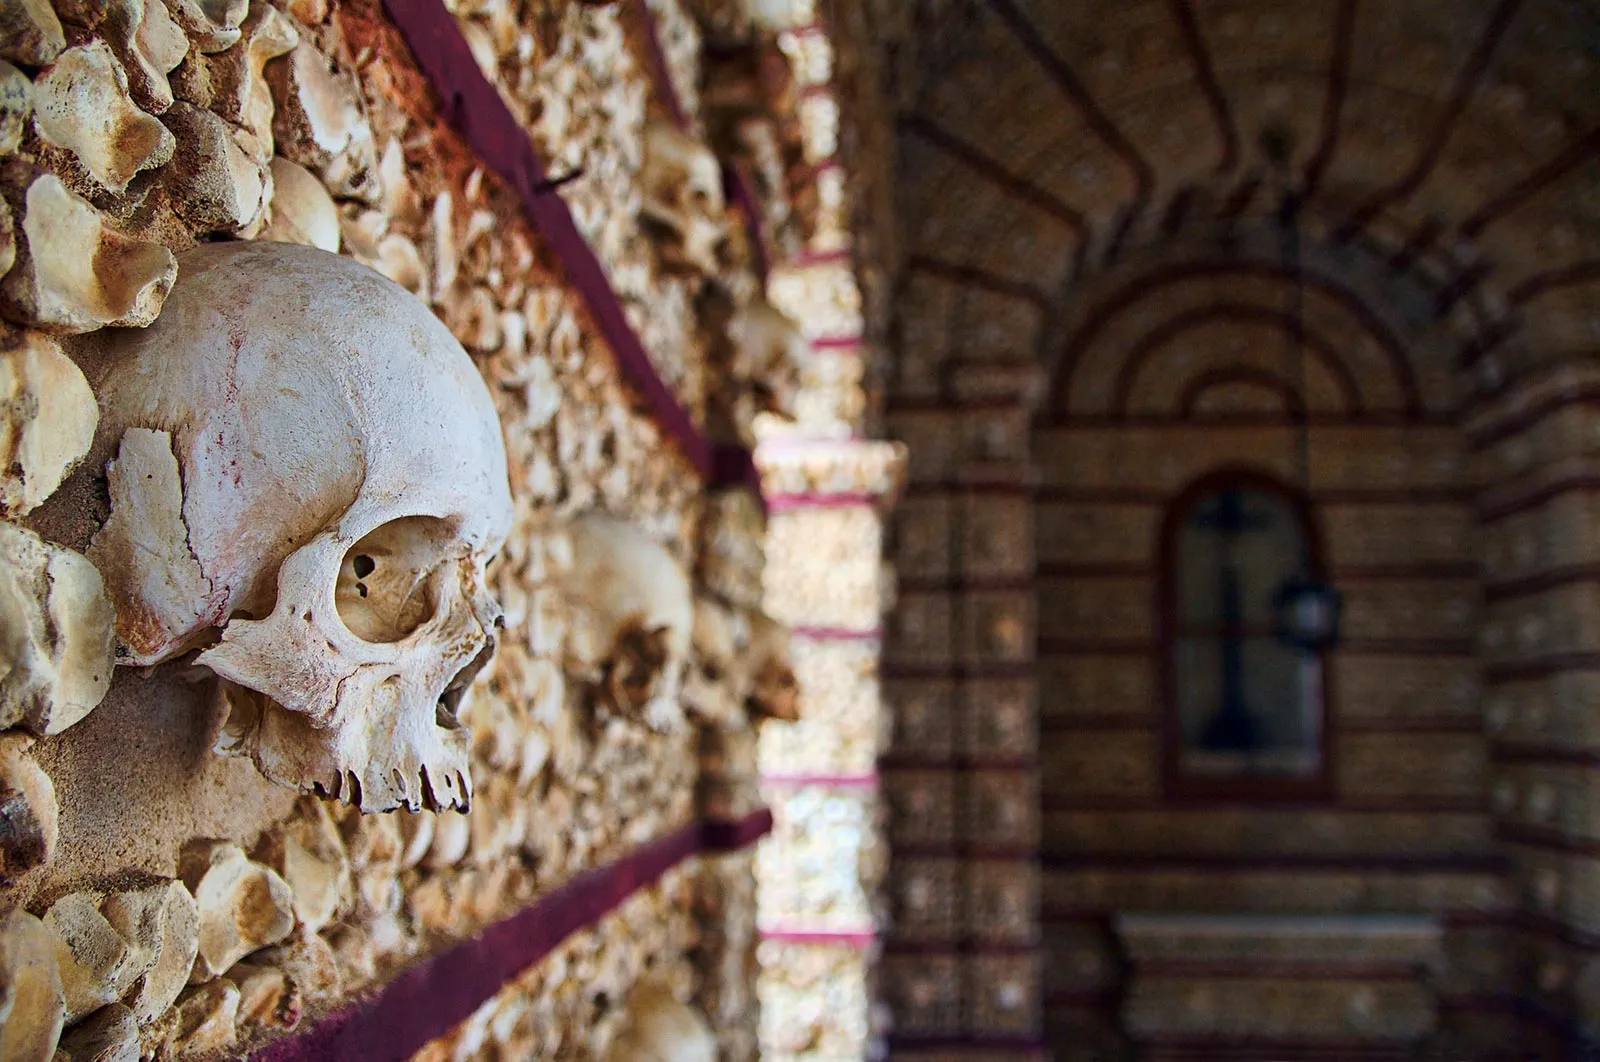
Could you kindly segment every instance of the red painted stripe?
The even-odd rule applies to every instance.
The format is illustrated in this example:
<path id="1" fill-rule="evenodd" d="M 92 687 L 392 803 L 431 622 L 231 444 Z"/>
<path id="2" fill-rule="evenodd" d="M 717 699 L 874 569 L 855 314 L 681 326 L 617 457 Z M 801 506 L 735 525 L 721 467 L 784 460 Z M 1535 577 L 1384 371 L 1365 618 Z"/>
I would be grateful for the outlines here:
<path id="1" fill-rule="evenodd" d="M 1342 584 L 1410 580 L 1456 580 L 1477 579 L 1481 572 L 1475 562 L 1419 562 L 1410 564 L 1378 565 L 1332 565 L 1332 577 Z M 1042 560 L 1036 567 L 1037 580 L 1064 579 L 1087 580 L 1126 578 L 1156 579 L 1160 570 L 1148 564 L 1135 562 L 1080 563 Z"/>
<path id="2" fill-rule="evenodd" d="M 1356 209 L 1340 228 L 1334 237 L 1343 242 L 1369 223 L 1389 205 L 1408 198 L 1423 186 L 1437 165 L 1453 133 L 1454 128 L 1487 71 L 1494 53 L 1523 0 L 1501 0 L 1454 85 L 1444 111 L 1414 165 L 1397 183 L 1377 193 Z"/>
<path id="3" fill-rule="evenodd" d="M 926 116 L 909 112 L 899 118 L 898 125 L 903 130 L 962 163 L 1013 197 L 1040 210 L 1071 228 L 1081 244 L 1089 239 L 1088 226 L 1082 213 L 1057 197 L 1009 170 L 982 151 L 949 132 Z"/>
<path id="4" fill-rule="evenodd" d="M 1576 475 L 1545 483 L 1520 496 L 1492 504 L 1486 504 L 1478 506 L 1478 513 L 1481 520 L 1486 523 L 1497 521 L 1544 505 L 1568 493 L 1600 491 L 1600 475 Z"/>
<path id="5" fill-rule="evenodd" d="M 1120 421 L 1127 420 L 1127 409 L 1141 370 L 1149 358 L 1190 331 L 1220 321 L 1264 325 L 1292 337 L 1298 334 L 1303 339 L 1305 352 L 1331 376 L 1339 392 L 1345 410 L 1331 418 L 1342 422 L 1361 416 L 1365 403 L 1354 374 L 1342 359 L 1337 346 L 1286 312 L 1271 308 L 1236 302 L 1212 302 L 1171 316 L 1142 336 L 1125 357 L 1119 367 L 1109 408 L 1110 417 Z M 1192 397 L 1186 392 L 1179 406 L 1184 417 L 1192 414 Z M 1303 405 L 1297 393 L 1287 407 L 1299 412 Z M 1275 376 L 1270 376 L 1272 383 L 1286 389 L 1290 385 Z M 1376 336 L 1380 345 L 1384 337 Z"/>
<path id="6" fill-rule="evenodd" d="M 1292 274 L 1281 263 L 1230 259 L 1186 262 L 1146 272 L 1099 302 L 1070 338 L 1060 358 L 1050 397 L 1049 412 L 1057 418 L 1069 413 L 1072 377 L 1084 354 L 1113 319 L 1140 300 L 1165 287 L 1181 284 L 1193 280 L 1235 277 L 1278 280 L 1287 285 L 1297 280 L 1307 289 L 1336 302 L 1364 331 L 1378 339 L 1400 384 L 1407 411 L 1420 413 L 1424 408 L 1413 367 L 1405 354 L 1405 347 L 1388 326 L 1355 291 L 1330 278 L 1303 272 Z"/>
<path id="7" fill-rule="evenodd" d="M 1490 745 L 1489 762 L 1494 764 L 1539 766 L 1543 765 L 1587 767 L 1600 768 L 1600 749 L 1578 749 L 1507 742 L 1496 742 Z"/>
<path id="8" fill-rule="evenodd" d="M 1330 38 L 1332 42 L 1329 63 L 1328 90 L 1324 103 L 1320 138 L 1315 152 L 1306 167 L 1302 195 L 1303 200 L 1308 201 L 1314 196 L 1329 165 L 1332 161 L 1338 146 L 1343 108 L 1348 93 L 1350 64 L 1354 45 L 1357 0 L 1340 0 Z"/>
<path id="9" fill-rule="evenodd" d="M 1178 419 L 1186 421 L 1204 421 L 1210 414 L 1198 414 L 1196 408 L 1206 392 L 1223 386 L 1243 386 L 1267 393 L 1275 399 L 1285 417 L 1291 417 L 1297 422 L 1303 420 L 1305 412 L 1301 396 L 1290 383 L 1267 371 L 1236 365 L 1212 370 L 1198 374 L 1186 384 L 1178 400 Z M 1223 417 L 1232 416 L 1224 412 Z"/>
<path id="10" fill-rule="evenodd" d="M 1144 853 L 1081 853 L 1070 856 L 1046 855 L 1041 860 L 1042 869 L 1050 873 L 1068 873 L 1091 870 L 1121 872 L 1321 873 L 1374 872 L 1397 874 L 1502 874 L 1507 868 L 1506 858 L 1497 855 L 1424 857 L 1410 856 L 1305 855 L 1220 855 Z"/>
<path id="11" fill-rule="evenodd" d="M 714 472 L 711 447 L 692 422 L 692 418 L 660 376 L 627 319 L 597 257 L 581 235 L 564 201 L 547 187 L 545 170 L 527 135 L 475 61 L 455 19 L 440 0 L 382 0 L 385 9 L 440 98 L 442 117 L 520 199 L 524 212 L 562 264 L 569 280 L 581 295 L 629 384 L 641 395 L 655 419 L 704 478 L 710 479 Z"/>
<path id="12" fill-rule="evenodd" d="M 1477 239 L 1485 229 L 1497 222 L 1551 185 L 1585 164 L 1600 150 L 1600 129 L 1595 129 L 1563 150 L 1560 154 L 1486 203 L 1460 226 L 1461 233 L 1470 239 Z"/>
<path id="13" fill-rule="evenodd" d="M 1214 70 L 1209 51 L 1190 0 L 1171 0 L 1172 12 L 1195 67 L 1196 81 L 1212 112 L 1222 144 L 1222 150 L 1216 169 L 1219 174 L 1225 174 L 1236 166 L 1239 155 L 1238 133 L 1228 101 Z"/>
<path id="14" fill-rule="evenodd" d="M 791 929 L 759 929 L 760 939 L 800 945 L 840 946 L 863 950 L 871 947 L 877 939 L 875 932 L 861 931 L 857 932 Z"/>
<path id="15" fill-rule="evenodd" d="M 1090 129 L 1129 169 L 1135 185 L 1134 203 L 1128 214 L 1130 218 L 1151 199 L 1155 186 L 1154 169 L 1097 104 L 1068 65 L 1050 48 L 1012 0 L 989 0 L 989 6 L 1077 109 Z"/>
<path id="16" fill-rule="evenodd" d="M 754 190 L 754 184 L 743 164 L 737 161 L 729 161 L 723 163 L 723 182 L 726 197 L 736 205 L 745 222 L 750 241 L 754 269 L 764 288 L 770 271 L 771 251 L 765 227 L 765 218 L 759 199 Z"/>
<path id="17" fill-rule="evenodd" d="M 1161 979 L 1212 979 L 1221 980 L 1266 979 L 1286 981 L 1381 981 L 1411 983 L 1419 980 L 1420 964 L 1369 962 L 1297 962 L 1293 960 L 1184 961 L 1180 960 L 1152 960 L 1137 962 L 1135 975 L 1141 983 Z"/>
<path id="18" fill-rule="evenodd" d="M 1416 487 L 1314 490 L 1311 499 L 1321 506 L 1393 505 L 1397 504 L 1466 506 L 1472 503 L 1472 493 L 1456 488 Z M 1166 506 L 1177 496 L 1177 492 L 1137 487 L 1081 487 L 1061 485 L 1041 485 L 1032 493 L 1040 503 L 1056 502 L 1078 504 Z M 924 492 L 931 494 L 944 490 L 953 491 L 958 488 L 939 488 Z M 1600 479 L 1596 479 L 1594 489 L 1600 489 Z"/>
<path id="19" fill-rule="evenodd" d="M 1485 603 L 1492 604 L 1544 593 L 1565 587 L 1576 586 L 1600 582 L 1600 563 L 1568 566 L 1538 573 L 1519 579 L 1487 583 L 1483 589 Z"/>
<path id="20" fill-rule="evenodd" d="M 1235 813 L 1241 811 L 1258 811 L 1275 814 L 1304 814 L 1417 816 L 1449 814 L 1476 818 L 1485 814 L 1476 797 L 1452 810 L 1441 811 L 1436 805 L 1411 802 L 1366 802 L 1362 803 L 1310 802 L 1295 804 L 1280 802 L 1265 806 L 1247 799 L 1226 802 L 1170 801 L 1148 796 L 1105 796 L 1093 797 L 1046 794 L 1041 801 L 1042 811 L 1051 814 L 1115 815 L 1124 814 L 1158 814 L 1164 816 L 1192 815 L 1203 816 Z"/>
<path id="21" fill-rule="evenodd" d="M 1547 678 L 1563 673 L 1583 671 L 1600 671 L 1600 653 L 1565 654 L 1522 661 L 1491 664 L 1484 666 L 1483 676 L 1485 684 L 1497 684 Z"/>
<path id="22" fill-rule="evenodd" d="M 653 12 L 644 0 L 629 0 L 627 11 L 639 20 L 646 51 L 645 66 L 657 99 L 661 103 L 675 125 L 682 130 L 690 128 L 690 120 L 670 75 L 670 66 L 660 40 L 657 22 Z"/>
<path id="23" fill-rule="evenodd" d="M 371 997 L 326 1017 L 309 1029 L 263 1047 L 250 1055 L 252 1062 L 340 1062 L 357 1058 L 374 1062 L 402 1062 L 465 1019 L 506 984 L 554 950 L 571 935 L 598 922 L 635 893 L 656 883 L 665 873 L 694 854 L 734 840 L 750 841 L 771 820 L 764 810 L 736 823 L 694 824 L 641 847 L 614 864 L 583 873 L 517 913 L 411 967 Z"/>
<path id="24" fill-rule="evenodd" d="M 1026 301 L 1043 313 L 1049 313 L 1050 299 L 1046 293 L 1033 285 L 999 276 L 978 267 L 966 264 L 949 262 L 921 253 L 911 255 L 905 266 L 910 272 L 936 277 L 951 282 Z"/>
<path id="25" fill-rule="evenodd" d="M 761 784 L 784 788 L 797 788 L 811 786 L 850 789 L 875 789 L 880 781 L 876 772 L 865 774 L 825 774 L 821 773 L 765 774 L 760 777 Z"/>

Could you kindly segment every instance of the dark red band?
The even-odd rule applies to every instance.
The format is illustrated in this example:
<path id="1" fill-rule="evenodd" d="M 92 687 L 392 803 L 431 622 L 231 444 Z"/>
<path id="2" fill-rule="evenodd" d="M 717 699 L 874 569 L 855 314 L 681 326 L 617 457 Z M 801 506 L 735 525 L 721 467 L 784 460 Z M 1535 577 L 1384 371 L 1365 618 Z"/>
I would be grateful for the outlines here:
<path id="1" fill-rule="evenodd" d="M 453 16 L 439 0 L 383 0 L 383 5 L 442 102 L 442 117 L 520 198 L 525 213 L 564 266 L 568 279 L 580 292 L 626 379 L 643 398 L 653 417 L 705 479 L 714 479 L 713 450 L 659 374 L 629 323 L 597 257 L 581 235 L 563 199 L 546 185 L 546 172 L 527 135 L 478 66 Z"/>
<path id="2" fill-rule="evenodd" d="M 549 954 L 573 933 L 594 925 L 636 892 L 657 882 L 665 873 L 699 851 L 724 852 L 750 844 L 772 829 L 771 812 L 763 809 L 735 822 L 700 821 L 645 845 L 612 865 L 585 872 L 526 908 L 405 971 L 376 994 L 327 1017 L 309 1029 L 253 1052 L 251 1062 L 343 1062 L 358 1058 L 372 1062 L 404 1062 L 430 1041 L 447 1033 L 522 972 Z"/>

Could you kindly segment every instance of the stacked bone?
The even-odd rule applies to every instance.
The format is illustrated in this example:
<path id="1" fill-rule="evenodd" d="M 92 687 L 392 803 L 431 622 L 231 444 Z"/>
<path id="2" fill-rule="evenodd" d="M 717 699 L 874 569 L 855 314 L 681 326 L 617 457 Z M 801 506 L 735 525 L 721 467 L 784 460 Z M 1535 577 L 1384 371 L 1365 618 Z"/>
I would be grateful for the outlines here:
<path id="1" fill-rule="evenodd" d="M 629 1034 L 631 993 L 648 977 L 649 985 L 676 996 L 686 995 L 695 975 L 684 960 L 694 932 L 690 914 L 690 891 L 695 872 L 692 865 L 669 871 L 657 885 L 637 893 L 598 924 L 567 939 L 544 960 L 508 984 L 448 1034 L 426 1045 L 414 1057 L 414 1062 L 462 1062 L 479 1058 L 591 1060 L 640 1057 L 617 1055 L 612 1049 Z"/>
<path id="2" fill-rule="evenodd" d="M 753 851 L 749 849 L 703 858 L 696 886 L 696 913 L 700 933 L 693 958 L 701 979 L 696 999 L 714 1027 L 721 1057 L 729 1062 L 754 1062 L 759 1053 L 759 1008 L 756 998 L 757 901 Z"/>
<path id="3" fill-rule="evenodd" d="M 702 816 L 726 821 L 744 816 L 761 806 L 755 749 L 760 733 L 785 729 L 798 715 L 797 689 L 789 652 L 789 634 L 760 610 L 766 522 L 758 500 L 747 490 L 735 488 L 712 494 L 704 521 L 697 574 L 702 590 L 696 602 L 694 658 L 685 692 L 686 703 L 699 725 L 700 780 L 698 797 Z M 757 1045 L 757 1010 L 754 997 L 756 906 L 753 852 L 744 850 L 704 860 L 696 901 L 701 934 L 696 957 L 703 979 L 699 997 L 716 1030 L 722 1058 L 754 1059 Z M 767 720 L 782 721 L 782 725 L 760 725 Z"/>
<path id="4" fill-rule="evenodd" d="M 648 153 L 646 111 L 650 75 L 629 47 L 620 9 L 566 2 L 543 6 L 532 32 L 519 18 L 518 6 L 505 0 L 462 0 L 452 6 L 481 67 L 531 135 L 537 152 L 552 176 L 577 175 L 560 190 L 581 232 L 593 247 L 659 375 L 696 417 L 703 405 L 703 352 L 693 330 L 693 298 L 702 274 L 713 271 L 716 263 L 700 258 L 686 261 L 659 254 L 640 227 L 641 204 L 653 200 L 653 188 L 643 173 Z M 684 223 L 715 229 L 721 220 L 697 206 L 684 213 Z M 674 201 L 689 206 L 692 189 L 681 183 L 671 192 Z"/>
<path id="5" fill-rule="evenodd" d="M 375 816 L 259 787 L 230 797 L 230 811 L 203 828 L 219 838 L 169 852 L 140 849 L 140 821 L 85 785 L 65 782 L 62 834 L 95 823 L 112 851 L 137 850 L 131 892 L 111 865 L 50 864 L 56 847 L 55 785 L 34 757 L 36 738 L 79 778 L 105 770 L 65 733 L 103 698 L 112 678 L 113 610 L 92 563 L 17 523 L 0 524 L 7 587 L 1 721 L 0 755 L 8 844 L 1 854 L 4 978 L 18 1000 L 7 1023 L 5 1058 L 49 1058 L 58 1040 L 71 1058 L 122 1048 L 181 1058 L 271 1036 L 448 941 L 469 935 L 562 881 L 684 823 L 693 813 L 692 733 L 677 720 L 673 693 L 688 652 L 687 583 L 673 573 L 696 539 L 695 486 L 651 422 L 633 411 L 612 363 L 515 202 L 433 112 L 430 92 L 374 3 L 312 0 L 85 4 L 28 0 L 0 21 L 0 316 L 4 316 L 5 446 L 0 514 L 17 521 L 48 497 L 90 445 L 96 398 L 50 336 L 152 322 L 174 284 L 177 253 L 206 238 L 259 238 L 343 251 L 428 302 L 477 361 L 505 430 L 516 519 L 489 582 L 508 612 L 497 655 L 465 702 L 475 794 L 472 811 Z M 686 312 L 700 278 L 676 271 L 693 217 L 657 251 L 635 234 L 644 154 L 644 78 L 625 52 L 613 12 L 571 4 L 536 24 L 518 25 L 510 9 L 462 6 L 463 26 L 488 26 L 507 98 L 522 102 L 552 170 L 586 165 L 569 198 L 664 374 L 693 409 L 704 371 Z M 642 563 L 666 589 L 629 625 L 633 599 L 589 595 L 568 533 L 574 515 L 601 506 L 649 531 L 584 554 L 627 572 Z M 681 955 L 678 938 L 641 950 L 635 934 L 595 936 L 593 964 L 632 971 L 640 954 Z M 187 761 L 161 764 L 203 814 L 224 777 Z M 683 82 L 694 35 L 662 4 L 674 77 Z M 750 385 L 781 393 L 790 368 L 758 354 L 745 374 Z M 124 670 L 118 681 L 135 701 L 184 687 L 156 686 Z M 155 715 L 157 729 L 191 716 Z M 536 989 L 554 1000 L 560 976 Z"/>

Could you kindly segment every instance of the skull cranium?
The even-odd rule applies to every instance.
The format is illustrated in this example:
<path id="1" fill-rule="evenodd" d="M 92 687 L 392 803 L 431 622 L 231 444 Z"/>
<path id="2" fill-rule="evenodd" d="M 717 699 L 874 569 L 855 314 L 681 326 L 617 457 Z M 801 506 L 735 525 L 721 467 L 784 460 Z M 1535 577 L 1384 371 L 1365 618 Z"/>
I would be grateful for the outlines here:
<path id="1" fill-rule="evenodd" d="M 492 653 L 500 614 L 484 583 L 484 565 L 508 536 L 512 515 L 503 442 L 491 397 L 463 349 L 423 304 L 367 267 L 314 248 L 276 243 L 204 245 L 182 256 L 180 278 L 157 322 L 146 330 L 113 329 L 82 338 L 76 351 L 100 399 L 103 412 L 95 456 L 117 455 L 107 467 L 113 510 L 89 549 L 117 603 L 120 662 L 149 665 L 201 648 L 197 662 L 215 672 L 229 710 L 217 751 L 251 756 L 264 775 L 281 784 L 340 798 L 363 810 L 466 807 L 470 796 L 467 734 L 454 715 L 459 695 Z"/>
<path id="2" fill-rule="evenodd" d="M 720 166 L 712 151 L 664 121 L 654 121 L 646 128 L 646 147 L 643 173 L 642 218 L 662 233 L 659 243 L 663 265 L 675 271 L 714 275 L 719 268 L 719 249 L 726 236 L 725 200 Z"/>

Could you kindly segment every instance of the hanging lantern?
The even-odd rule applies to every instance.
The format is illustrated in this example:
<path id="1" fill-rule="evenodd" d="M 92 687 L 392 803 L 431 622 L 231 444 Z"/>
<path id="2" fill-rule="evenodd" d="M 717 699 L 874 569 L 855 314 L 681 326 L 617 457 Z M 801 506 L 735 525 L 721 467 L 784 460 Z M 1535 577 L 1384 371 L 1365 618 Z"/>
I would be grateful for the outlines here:
<path id="1" fill-rule="evenodd" d="M 1277 636 L 1284 644 L 1309 652 L 1319 652 L 1333 647 L 1338 642 L 1343 605 L 1342 595 L 1330 585 L 1304 576 L 1296 576 L 1285 582 L 1274 596 L 1274 616 Z"/>

